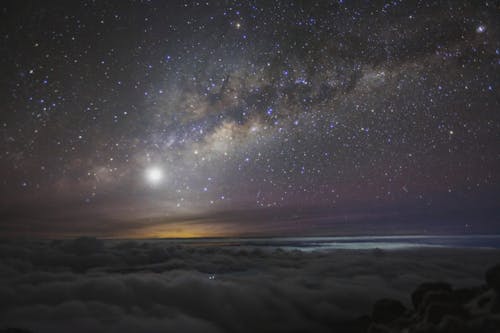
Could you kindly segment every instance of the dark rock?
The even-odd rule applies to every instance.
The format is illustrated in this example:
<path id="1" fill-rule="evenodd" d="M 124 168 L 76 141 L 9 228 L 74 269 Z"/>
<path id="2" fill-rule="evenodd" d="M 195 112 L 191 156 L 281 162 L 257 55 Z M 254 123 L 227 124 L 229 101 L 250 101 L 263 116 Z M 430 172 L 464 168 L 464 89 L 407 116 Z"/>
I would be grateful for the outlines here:
<path id="1" fill-rule="evenodd" d="M 500 293 L 500 264 L 498 264 L 486 270 L 485 278 L 488 286 L 493 289 L 498 293 Z"/>
<path id="2" fill-rule="evenodd" d="M 414 308 L 418 309 L 425 296 L 429 292 L 444 291 L 451 292 L 452 290 L 451 285 L 445 282 L 430 282 L 428 283 L 423 283 L 417 287 L 417 289 L 412 293 L 411 297 Z"/>
<path id="3" fill-rule="evenodd" d="M 500 333 L 500 265 L 496 265 L 486 272 L 486 279 L 487 285 L 453 290 L 450 284 L 443 282 L 436 282 L 424 283 L 418 286 L 411 296 L 413 306 L 415 311 L 405 309 L 402 303 L 395 300 L 383 299 L 376 302 L 372 310 L 371 323 L 368 330 L 369 333 L 392 333 L 397 332 L 420 333 Z"/>
<path id="4" fill-rule="evenodd" d="M 395 320 L 404 315 L 406 309 L 400 301 L 391 299 L 381 299 L 376 302 L 373 307 L 372 314 L 372 318 L 374 322 L 379 323 L 389 323 Z"/>

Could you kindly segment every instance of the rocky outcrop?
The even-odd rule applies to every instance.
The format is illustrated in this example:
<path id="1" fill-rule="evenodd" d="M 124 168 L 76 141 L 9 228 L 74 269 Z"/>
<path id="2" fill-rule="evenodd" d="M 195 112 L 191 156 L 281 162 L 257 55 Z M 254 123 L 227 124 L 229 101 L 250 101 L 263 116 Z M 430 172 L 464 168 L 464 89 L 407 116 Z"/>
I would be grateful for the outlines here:
<path id="1" fill-rule="evenodd" d="M 465 288 L 455 289 L 449 284 L 445 282 L 426 282 L 418 286 L 411 296 L 413 309 L 406 309 L 402 303 L 396 300 L 384 299 L 378 301 L 374 304 L 368 329 L 368 333 L 393 333 L 397 332 L 416 333 L 500 333 L 500 264 L 487 270 L 485 277 L 486 285 L 472 288 Z"/>

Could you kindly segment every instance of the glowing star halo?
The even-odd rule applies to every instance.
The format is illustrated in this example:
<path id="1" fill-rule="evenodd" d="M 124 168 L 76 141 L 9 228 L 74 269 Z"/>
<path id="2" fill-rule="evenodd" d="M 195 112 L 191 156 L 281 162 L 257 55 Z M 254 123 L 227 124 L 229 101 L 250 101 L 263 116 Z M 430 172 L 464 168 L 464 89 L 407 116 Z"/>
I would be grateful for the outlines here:
<path id="1" fill-rule="evenodd" d="M 163 171 L 161 168 L 156 166 L 153 166 L 148 168 L 145 171 L 145 177 L 147 181 L 150 185 L 155 185 L 160 184 L 164 177 Z"/>

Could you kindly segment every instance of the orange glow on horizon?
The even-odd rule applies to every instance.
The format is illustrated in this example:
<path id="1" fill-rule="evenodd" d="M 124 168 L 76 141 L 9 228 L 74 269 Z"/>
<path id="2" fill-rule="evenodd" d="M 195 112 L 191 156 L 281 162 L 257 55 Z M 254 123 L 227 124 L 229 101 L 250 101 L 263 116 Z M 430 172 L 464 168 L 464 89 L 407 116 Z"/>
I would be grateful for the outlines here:
<path id="1" fill-rule="evenodd" d="M 235 232 L 234 225 L 231 225 L 231 231 L 221 225 L 216 223 L 211 223 L 207 225 L 186 223 L 176 224 L 170 224 L 163 226 L 152 226 L 146 227 L 135 232 L 119 235 L 120 238 L 196 238 L 219 237 L 231 237 L 240 235 L 240 232 Z"/>

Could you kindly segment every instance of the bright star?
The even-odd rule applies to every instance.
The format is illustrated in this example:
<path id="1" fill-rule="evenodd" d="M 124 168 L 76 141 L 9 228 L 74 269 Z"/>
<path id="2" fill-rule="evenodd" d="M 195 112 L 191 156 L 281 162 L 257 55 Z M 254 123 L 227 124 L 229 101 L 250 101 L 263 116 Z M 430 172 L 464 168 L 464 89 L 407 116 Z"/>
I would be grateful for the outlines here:
<path id="1" fill-rule="evenodd" d="M 153 166 L 154 167 L 149 167 L 145 172 L 145 177 L 148 183 L 152 184 L 150 185 L 155 185 L 159 184 L 162 180 L 164 176 L 163 174 L 163 170 L 159 167 Z"/>
<path id="2" fill-rule="evenodd" d="M 476 32 L 478 33 L 482 33 L 486 31 L 486 26 L 482 25 L 480 25 L 476 28 Z"/>

